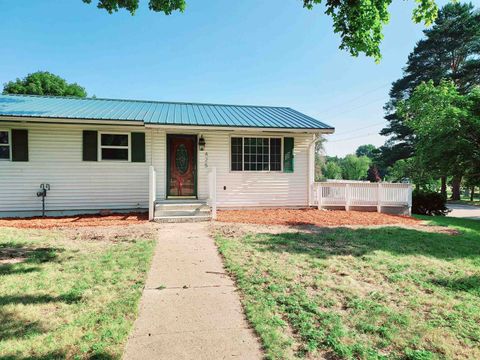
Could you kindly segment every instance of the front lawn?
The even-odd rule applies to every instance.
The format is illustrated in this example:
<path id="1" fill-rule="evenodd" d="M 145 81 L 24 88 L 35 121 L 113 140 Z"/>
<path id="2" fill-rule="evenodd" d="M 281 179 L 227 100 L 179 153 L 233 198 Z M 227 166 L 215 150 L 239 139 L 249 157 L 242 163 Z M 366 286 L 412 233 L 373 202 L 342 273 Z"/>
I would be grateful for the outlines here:
<path id="1" fill-rule="evenodd" d="M 62 359 L 66 358 L 81 359 L 91 358 L 100 359 L 116 359 L 121 357 L 122 351 L 137 312 L 137 307 L 154 247 L 154 231 L 126 227 L 122 229 L 116 228 L 73 230 L 30 230 L 7 228 L 0 228 L 0 359 Z"/>
<path id="2" fill-rule="evenodd" d="M 247 316 L 262 341 L 268 358 L 279 359 L 308 357 L 377 359 L 480 359 L 480 221 L 449 218 L 435 218 L 436 225 L 450 226 L 446 231 L 428 232 L 421 228 L 325 228 L 313 233 L 304 231 L 272 233 L 267 231 L 254 233 L 251 226 L 244 235 L 231 229 L 218 232 L 216 239 L 229 271 L 236 277 Z"/>

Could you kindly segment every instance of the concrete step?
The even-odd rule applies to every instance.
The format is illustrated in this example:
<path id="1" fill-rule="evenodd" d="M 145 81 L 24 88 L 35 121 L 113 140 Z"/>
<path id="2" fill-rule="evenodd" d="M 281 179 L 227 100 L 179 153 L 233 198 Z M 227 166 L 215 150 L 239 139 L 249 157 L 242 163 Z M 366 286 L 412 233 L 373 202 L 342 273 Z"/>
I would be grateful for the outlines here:
<path id="1" fill-rule="evenodd" d="M 205 207 L 207 208 L 197 209 L 183 209 L 185 208 L 179 209 L 157 209 L 155 212 L 155 216 L 206 216 L 210 216 L 211 212 L 210 207 Z"/>
<path id="2" fill-rule="evenodd" d="M 176 199 L 174 200 L 163 200 L 157 203 L 155 207 L 155 216 L 154 220 L 160 222 L 185 222 L 208 221 L 211 219 L 211 210 L 205 201 L 192 199 Z"/>
<path id="3" fill-rule="evenodd" d="M 159 222 L 169 223 L 176 222 L 196 222 L 209 221 L 211 220 L 211 216 L 201 216 L 195 215 L 197 216 L 155 216 L 154 221 Z"/>
<path id="4" fill-rule="evenodd" d="M 189 202 L 187 203 L 157 203 L 155 207 L 156 211 L 178 211 L 176 210 L 183 211 L 198 211 L 210 209 L 210 207 L 204 202 Z"/>

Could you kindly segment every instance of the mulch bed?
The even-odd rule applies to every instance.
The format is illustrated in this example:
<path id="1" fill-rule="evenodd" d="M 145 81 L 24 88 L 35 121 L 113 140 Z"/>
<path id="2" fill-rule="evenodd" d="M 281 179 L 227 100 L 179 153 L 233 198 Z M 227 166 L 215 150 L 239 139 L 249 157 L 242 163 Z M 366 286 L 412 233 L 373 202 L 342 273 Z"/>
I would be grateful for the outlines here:
<path id="1" fill-rule="evenodd" d="M 373 212 L 348 211 L 307 209 L 266 209 L 264 210 L 232 210 L 218 211 L 217 221 L 224 222 L 242 223 L 272 225 L 306 225 L 329 226 L 337 226 L 360 225 L 364 226 L 385 225 L 415 225 L 419 223 L 419 220 L 406 216 L 399 216 Z"/>
<path id="2" fill-rule="evenodd" d="M 39 229 L 64 228 L 86 227 L 99 226 L 118 226 L 144 223 L 148 221 L 148 214 L 144 213 L 130 213 L 126 214 L 94 215 L 65 216 L 63 217 L 48 217 L 16 218 L 0 219 L 0 227 L 30 228 Z"/>

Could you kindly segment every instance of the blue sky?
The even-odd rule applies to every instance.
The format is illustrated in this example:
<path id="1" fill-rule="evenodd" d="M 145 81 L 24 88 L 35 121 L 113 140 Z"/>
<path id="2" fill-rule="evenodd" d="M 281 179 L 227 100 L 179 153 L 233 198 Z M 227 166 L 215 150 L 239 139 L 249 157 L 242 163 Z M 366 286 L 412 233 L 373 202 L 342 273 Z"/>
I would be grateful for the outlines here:
<path id="1" fill-rule="evenodd" d="M 385 139 L 377 134 L 383 126 L 383 106 L 387 99 L 391 82 L 399 77 L 408 55 L 422 35 L 423 26 L 411 22 L 412 1 L 395 1 L 391 8 L 391 22 L 385 29 L 385 37 L 382 47 L 383 58 L 380 64 L 362 56 L 355 58 L 338 49 L 339 37 L 333 33 L 330 19 L 322 13 L 322 6 L 310 11 L 302 8 L 300 0 L 215 0 L 201 1 L 189 0 L 186 12 L 169 16 L 148 11 L 145 0 L 135 17 L 124 11 L 111 15 L 79 0 L 0 0 L 0 31 L 2 35 L 2 48 L 0 62 L 0 84 L 38 70 L 48 70 L 85 87 L 89 94 L 96 97 L 289 106 L 336 127 L 337 134 L 329 136 L 326 150 L 329 155 L 343 155 L 354 152 L 359 145 L 366 143 L 381 145 Z"/>

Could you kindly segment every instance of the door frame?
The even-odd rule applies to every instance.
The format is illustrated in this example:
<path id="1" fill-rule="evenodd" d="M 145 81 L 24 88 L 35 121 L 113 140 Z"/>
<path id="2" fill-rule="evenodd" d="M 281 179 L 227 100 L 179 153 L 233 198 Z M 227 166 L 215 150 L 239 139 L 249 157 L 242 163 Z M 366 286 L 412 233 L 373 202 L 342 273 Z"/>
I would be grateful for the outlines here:
<path id="1" fill-rule="evenodd" d="M 167 169 L 166 170 L 166 199 L 193 199 L 191 198 L 198 199 L 198 138 L 197 134 L 180 134 L 177 133 L 173 134 L 166 134 L 167 138 L 166 155 L 167 160 L 166 165 Z M 193 157 L 194 184 L 194 195 L 188 196 L 178 196 L 169 194 L 170 190 L 170 176 L 171 170 L 170 149 L 171 141 L 176 138 L 190 138 L 194 140 Z"/>

